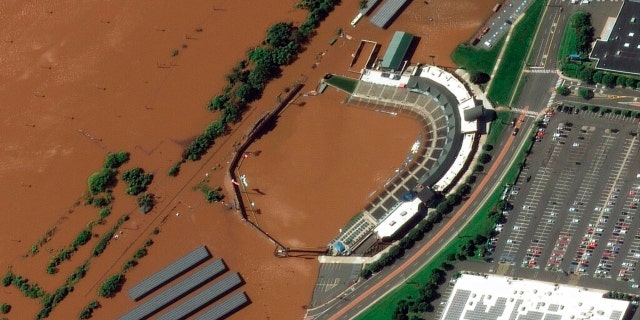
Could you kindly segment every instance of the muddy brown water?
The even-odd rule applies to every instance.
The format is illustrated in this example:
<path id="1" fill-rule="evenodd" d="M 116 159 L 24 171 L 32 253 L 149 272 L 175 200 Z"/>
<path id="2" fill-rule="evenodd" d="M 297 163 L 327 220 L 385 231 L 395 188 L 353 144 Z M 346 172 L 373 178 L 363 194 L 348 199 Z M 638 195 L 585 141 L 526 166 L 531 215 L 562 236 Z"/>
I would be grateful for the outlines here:
<path id="1" fill-rule="evenodd" d="M 63 283 L 67 275 L 89 256 L 97 237 L 75 253 L 71 261 L 61 263 L 59 273 L 52 277 L 44 272 L 48 260 L 60 249 L 69 245 L 81 229 L 97 216 L 97 210 L 80 204 L 89 174 L 99 169 L 107 151 L 131 151 L 131 160 L 123 169 L 139 166 L 156 175 L 150 190 L 158 196 L 157 209 L 145 216 L 136 211 L 134 198 L 125 195 L 122 182 L 114 188 L 115 204 L 107 224 L 94 227 L 93 232 L 101 237 L 123 213 L 132 217 L 121 227 L 118 240 L 112 240 L 103 255 L 90 261 L 89 273 L 51 315 L 53 319 L 73 318 L 90 299 L 97 299 L 105 306 L 94 313 L 96 319 L 111 319 L 124 313 L 135 305 L 124 292 L 109 300 L 96 297 L 97 286 L 120 267 L 148 237 L 154 240 L 148 254 L 127 276 L 124 290 L 198 245 L 206 244 L 216 257 L 222 257 L 231 270 L 240 272 L 246 282 L 242 287 L 253 302 L 232 318 L 247 319 L 299 319 L 304 313 L 303 306 L 309 301 L 318 268 L 316 260 L 274 258 L 272 244 L 238 219 L 238 213 L 226 210 L 221 204 L 207 204 L 194 186 L 205 178 L 211 186 L 222 185 L 231 197 L 224 170 L 233 150 L 232 146 L 260 115 L 275 106 L 275 96 L 304 73 L 309 79 L 304 91 L 312 90 L 324 72 L 348 74 L 347 68 L 359 40 L 365 38 L 386 44 L 396 29 L 403 28 L 418 35 L 428 33 L 416 16 L 420 2 L 415 0 L 389 30 L 379 30 L 364 20 L 353 30 L 348 24 L 357 9 L 357 3 L 345 3 L 319 28 L 317 36 L 293 66 L 286 68 L 281 78 L 268 86 L 263 99 L 254 104 L 232 135 L 221 138 L 202 161 L 185 165 L 177 178 L 166 177 L 166 170 L 178 159 L 184 146 L 217 116 L 204 109 L 207 101 L 224 86 L 224 76 L 248 49 L 263 39 L 263 30 L 276 21 L 302 21 L 306 13 L 294 9 L 295 1 L 190 1 L 189 5 L 165 1 L 117 1 L 72 3 L 64 1 L 5 1 L 0 4 L 1 19 L 0 92 L 0 196 L 0 223 L 8 227 L 0 235 L 0 265 L 30 279 L 51 293 Z M 263 152 L 245 163 L 249 182 L 267 195 L 255 200 L 262 210 L 261 224 L 288 232 L 282 236 L 294 246 L 324 246 L 347 219 L 365 205 L 368 197 L 403 159 L 418 130 L 415 122 L 342 105 L 345 95 L 329 90 L 322 96 L 310 97 L 303 106 L 290 107 L 283 115 L 277 128 L 255 145 Z M 459 32 L 448 22 L 449 35 L 439 45 L 434 33 L 423 37 L 416 52 L 421 56 L 438 48 L 436 62 L 440 63 L 456 43 L 466 40 L 485 17 L 477 17 L 484 7 L 489 11 L 494 2 L 467 1 L 474 4 L 448 6 L 449 20 L 462 21 Z M 30 318 L 41 308 L 37 301 L 25 299 L 16 288 L 4 288 L 0 300 L 12 304 L 11 318 Z M 53 226 L 57 232 L 33 258 L 24 256 L 40 236 Z M 341 26 L 354 40 L 339 39 L 332 47 L 327 44 Z M 445 0 L 430 2 L 431 9 L 447 5 Z M 155 226 L 161 228 L 159 235 L 150 235 Z M 268 219 L 275 212 L 282 212 L 276 219 Z M 317 54 L 324 52 L 321 61 L 316 61 Z"/>

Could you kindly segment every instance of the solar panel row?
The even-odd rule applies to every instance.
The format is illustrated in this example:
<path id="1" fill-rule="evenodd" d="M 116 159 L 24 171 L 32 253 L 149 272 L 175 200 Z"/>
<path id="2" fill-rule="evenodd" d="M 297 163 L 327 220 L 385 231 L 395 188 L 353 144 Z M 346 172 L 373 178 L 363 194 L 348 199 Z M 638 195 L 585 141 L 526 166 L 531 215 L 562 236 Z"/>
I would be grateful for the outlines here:
<path id="1" fill-rule="evenodd" d="M 133 287 L 128 292 L 129 296 L 136 301 L 141 299 L 145 296 L 194 267 L 211 257 L 210 253 L 205 246 L 201 246 L 161 270 L 150 276 Z"/>
<path id="2" fill-rule="evenodd" d="M 244 292 L 238 292 L 222 302 L 222 303 L 203 314 L 195 320 L 216 320 L 224 318 L 224 317 L 242 307 L 249 302 L 247 297 Z"/>
<path id="3" fill-rule="evenodd" d="M 120 318 L 122 320 L 134 320 L 145 319 L 171 303 L 179 299 L 185 295 L 199 287 L 204 283 L 214 278 L 225 271 L 226 271 L 226 265 L 219 259 L 212 263 L 197 271 L 197 272 L 178 283 L 167 289 L 151 299 L 143 303 Z"/>
<path id="4" fill-rule="evenodd" d="M 243 282 L 238 273 L 234 273 L 217 282 L 192 298 L 159 317 L 158 320 L 170 320 L 183 319 L 187 317 L 222 296 Z"/>

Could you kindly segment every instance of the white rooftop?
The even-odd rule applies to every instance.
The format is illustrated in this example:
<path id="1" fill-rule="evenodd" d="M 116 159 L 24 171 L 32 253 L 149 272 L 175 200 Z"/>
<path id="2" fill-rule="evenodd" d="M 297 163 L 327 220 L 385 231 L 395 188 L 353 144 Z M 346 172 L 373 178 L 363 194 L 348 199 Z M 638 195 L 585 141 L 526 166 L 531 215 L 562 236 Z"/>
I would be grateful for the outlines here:
<path id="1" fill-rule="evenodd" d="M 409 202 L 404 202 L 399 206 L 383 221 L 374 229 L 374 231 L 380 239 L 391 236 L 397 232 L 401 227 L 417 213 L 421 200 L 416 197 L 415 199 Z"/>
<path id="2" fill-rule="evenodd" d="M 464 165 L 472 154 L 473 145 L 475 137 L 475 134 L 468 133 L 464 134 L 460 150 L 454 161 L 447 172 L 445 174 L 438 182 L 433 185 L 433 190 L 438 191 L 442 191 L 453 182 L 453 181 L 464 168 Z"/>
<path id="3" fill-rule="evenodd" d="M 559 285 L 545 282 L 492 275 L 482 276 L 463 274 L 456 282 L 449 298 L 441 320 L 505 320 L 512 319 L 545 320 L 622 320 L 630 302 L 603 298 L 605 291 L 565 285 Z"/>

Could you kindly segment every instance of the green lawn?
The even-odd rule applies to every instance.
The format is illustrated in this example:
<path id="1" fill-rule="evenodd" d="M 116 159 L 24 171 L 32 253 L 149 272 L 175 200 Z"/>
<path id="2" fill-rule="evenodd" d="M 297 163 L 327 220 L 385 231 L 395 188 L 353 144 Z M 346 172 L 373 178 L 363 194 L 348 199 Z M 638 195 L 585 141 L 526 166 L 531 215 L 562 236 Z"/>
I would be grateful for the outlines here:
<path id="1" fill-rule="evenodd" d="M 358 81 L 358 80 L 350 78 L 337 75 L 333 75 L 328 79 L 323 80 L 329 85 L 337 88 L 347 92 L 348 93 L 353 93 L 357 85 Z"/>
<path id="2" fill-rule="evenodd" d="M 503 38 L 488 50 L 480 48 L 480 49 L 464 44 L 459 45 L 453 52 L 451 55 L 452 60 L 458 67 L 466 69 L 471 73 L 478 72 L 483 72 L 487 74 L 491 74 L 500 51 L 505 41 Z"/>
<path id="3" fill-rule="evenodd" d="M 560 46 L 558 50 L 558 56 L 557 60 L 562 62 L 566 58 L 571 54 L 576 54 L 576 46 L 578 41 L 576 30 L 573 22 L 577 14 L 585 14 L 583 13 L 576 13 L 571 16 L 570 20 L 567 24 L 563 34 L 562 40 Z"/>
<path id="4" fill-rule="evenodd" d="M 489 218 L 491 212 L 499 200 L 502 192 L 502 188 L 498 188 L 488 199 L 475 216 L 470 221 L 459 233 L 458 237 L 453 240 L 449 245 L 437 254 L 429 264 L 422 269 L 413 277 L 406 279 L 405 284 L 387 295 L 372 307 L 359 315 L 356 319 L 360 320 L 375 319 L 393 319 L 393 313 L 399 301 L 403 299 L 407 300 L 419 297 L 419 284 L 424 284 L 430 276 L 433 270 L 440 267 L 448 255 L 453 253 L 457 253 L 459 247 L 468 242 L 469 238 L 475 238 L 477 234 L 485 235 L 495 227 L 495 222 Z M 525 157 L 525 152 L 533 141 L 529 139 L 522 153 L 517 155 L 515 165 L 509 168 L 501 184 L 513 183 L 519 172 L 519 167 Z M 510 112 L 500 112 L 497 119 L 493 124 L 487 141 L 495 143 L 501 133 L 501 129 L 505 126 L 501 122 L 501 120 L 510 118 Z M 443 287 L 438 291 L 443 293 Z M 436 232 L 435 228 L 430 232 Z M 426 315 L 433 315 L 433 312 Z"/>
<path id="5" fill-rule="evenodd" d="M 532 43 L 537 26 L 541 17 L 546 0 L 538 0 L 533 2 L 520 22 L 515 27 L 501 61 L 487 97 L 497 105 L 508 105 L 512 94 L 514 90 L 519 76 L 524 66 L 528 49 Z"/>

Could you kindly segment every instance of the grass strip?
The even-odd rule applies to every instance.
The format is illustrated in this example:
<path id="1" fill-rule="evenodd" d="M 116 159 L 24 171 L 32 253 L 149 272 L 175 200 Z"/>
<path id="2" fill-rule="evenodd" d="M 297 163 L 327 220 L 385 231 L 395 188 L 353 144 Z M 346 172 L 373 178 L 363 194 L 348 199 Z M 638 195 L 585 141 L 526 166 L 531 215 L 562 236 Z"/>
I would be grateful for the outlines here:
<path id="1" fill-rule="evenodd" d="M 511 96 L 514 91 L 518 78 L 524 66 L 528 50 L 532 43 L 534 38 L 536 28 L 541 18 L 544 6 L 547 1 L 541 0 L 534 1 L 520 22 L 516 25 L 493 80 L 492 85 L 488 93 L 488 97 L 496 105 L 507 105 Z"/>
<path id="2" fill-rule="evenodd" d="M 482 72 L 487 74 L 491 74 L 496 62 L 501 49 L 505 42 L 505 38 L 503 38 L 489 49 L 478 48 L 465 44 L 461 44 L 455 49 L 451 55 L 452 61 L 460 68 L 465 69 L 470 73 Z"/>
<path id="3" fill-rule="evenodd" d="M 557 61 L 564 61 L 564 59 L 568 57 L 572 54 L 577 54 L 576 49 L 578 41 L 578 38 L 574 21 L 577 14 L 584 14 L 582 13 L 576 13 L 571 16 L 570 21 L 566 25 L 560 45 L 558 50 L 558 54 Z"/>
<path id="4" fill-rule="evenodd" d="M 351 94 L 354 92 L 358 82 L 358 80 L 350 78 L 337 75 L 332 75 L 329 78 L 324 80 L 324 82 L 333 87 L 335 87 L 348 93 Z"/>

